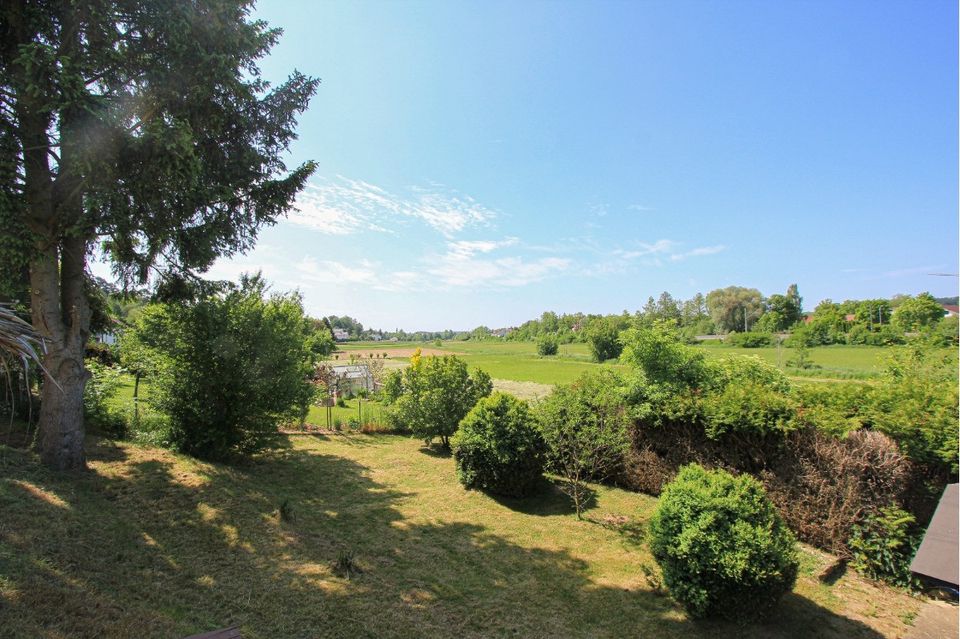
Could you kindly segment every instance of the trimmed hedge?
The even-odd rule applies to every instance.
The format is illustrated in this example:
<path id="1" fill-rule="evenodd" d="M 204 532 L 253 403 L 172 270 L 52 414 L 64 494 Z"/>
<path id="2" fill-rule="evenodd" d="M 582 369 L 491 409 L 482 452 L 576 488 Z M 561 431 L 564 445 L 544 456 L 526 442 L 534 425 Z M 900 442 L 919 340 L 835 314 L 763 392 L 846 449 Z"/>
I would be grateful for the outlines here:
<path id="1" fill-rule="evenodd" d="M 794 536 L 779 515 L 758 481 L 748 475 L 735 477 L 724 471 L 708 471 L 694 463 L 681 469 L 676 479 L 665 488 L 650 524 L 650 546 L 672 596 L 694 617 L 717 616 L 740 621 L 758 618 L 769 612 L 784 594 L 793 589 L 799 566 Z"/>
<path id="2" fill-rule="evenodd" d="M 521 497 L 533 491 L 542 475 L 544 460 L 545 446 L 541 433 L 536 427 L 526 403 L 512 396 L 498 392 L 480 401 L 463 420 L 451 443 L 459 480 L 466 488 L 476 488 L 503 495 Z"/>

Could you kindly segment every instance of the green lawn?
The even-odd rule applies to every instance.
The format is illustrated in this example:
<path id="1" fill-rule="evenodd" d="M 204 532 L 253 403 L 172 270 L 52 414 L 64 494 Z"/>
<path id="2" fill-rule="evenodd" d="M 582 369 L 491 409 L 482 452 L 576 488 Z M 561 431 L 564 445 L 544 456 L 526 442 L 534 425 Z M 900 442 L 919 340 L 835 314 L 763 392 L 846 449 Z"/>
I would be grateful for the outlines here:
<path id="1" fill-rule="evenodd" d="M 539 495 L 524 501 L 500 499 L 459 487 L 451 458 L 421 449 L 418 441 L 393 435 L 286 436 L 283 449 L 238 467 L 208 464 L 155 448 L 89 438 L 89 472 L 74 476 L 46 471 L 31 453 L 0 446 L 0 635 L 12 638 L 113 637 L 177 637 L 238 623 L 245 638 L 316 637 L 825 637 L 901 637 L 921 603 L 894 590 L 866 583 L 851 571 L 831 586 L 815 579 L 830 558 L 805 548 L 799 582 L 766 624 L 749 626 L 692 621 L 644 576 L 640 567 L 651 562 L 644 539 L 645 525 L 657 501 L 651 497 L 601 486 L 587 521 L 578 521 L 563 496 L 547 483 Z"/>
<path id="2" fill-rule="evenodd" d="M 382 410 L 380 405 L 376 402 L 354 398 L 345 401 L 345 407 L 336 406 L 332 407 L 331 420 L 345 425 L 352 419 L 356 419 L 364 423 L 382 423 Z M 127 415 L 132 414 L 133 408 L 133 393 L 134 385 L 132 377 L 127 377 L 112 398 L 108 401 L 111 406 Z M 306 421 L 310 424 L 326 428 L 327 424 L 326 408 L 311 405 Z M 141 413 L 151 413 L 150 407 L 145 400 L 149 395 L 150 385 L 149 380 L 142 380 L 139 387 L 140 407 Z"/>

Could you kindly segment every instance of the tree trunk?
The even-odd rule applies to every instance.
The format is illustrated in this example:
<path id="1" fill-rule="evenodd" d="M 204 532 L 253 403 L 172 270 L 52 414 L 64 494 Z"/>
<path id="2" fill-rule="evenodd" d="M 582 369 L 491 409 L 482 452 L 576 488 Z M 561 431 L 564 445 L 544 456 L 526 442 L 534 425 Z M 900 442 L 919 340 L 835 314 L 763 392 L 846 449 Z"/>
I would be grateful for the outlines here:
<path id="1" fill-rule="evenodd" d="M 43 361 L 46 372 L 42 388 L 39 420 L 41 461 L 55 470 L 85 469 L 83 406 L 84 387 L 91 374 L 84 368 L 84 352 L 89 333 L 90 310 L 83 284 L 86 244 L 80 237 L 63 240 L 62 251 L 48 247 L 31 263 L 31 303 L 34 326 L 44 338 L 46 352 Z"/>

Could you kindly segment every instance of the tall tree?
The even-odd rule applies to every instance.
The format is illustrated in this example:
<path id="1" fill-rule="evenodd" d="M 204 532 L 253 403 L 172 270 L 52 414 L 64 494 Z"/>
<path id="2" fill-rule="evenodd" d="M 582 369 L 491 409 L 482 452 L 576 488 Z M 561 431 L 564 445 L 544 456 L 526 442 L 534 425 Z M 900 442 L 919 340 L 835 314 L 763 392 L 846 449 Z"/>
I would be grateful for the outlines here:
<path id="1" fill-rule="evenodd" d="M 707 295 L 706 302 L 711 316 L 718 328 L 726 332 L 739 331 L 747 331 L 762 314 L 764 309 L 762 295 L 759 290 L 735 286 L 731 286 L 726 288 L 713 290 Z"/>
<path id="2" fill-rule="evenodd" d="M 277 88 L 261 79 L 257 64 L 279 37 L 281 32 L 250 18 L 251 3 L 244 0 L 54 0 L 11 0 L 0 5 L 0 215 L 3 274 L 13 278 L 28 276 L 33 325 L 46 342 L 45 369 L 55 383 L 44 383 L 40 415 L 41 457 L 51 467 L 65 469 L 84 467 L 82 397 L 88 375 L 82 358 L 90 330 L 87 258 L 101 241 L 117 275 L 127 283 L 145 283 L 153 273 L 165 294 L 184 292 L 193 272 L 206 270 L 217 257 L 250 249 L 260 228 L 284 214 L 314 168 L 310 162 L 288 171 L 281 158 L 294 138 L 295 116 L 305 108 L 318 82 L 295 72 Z"/>

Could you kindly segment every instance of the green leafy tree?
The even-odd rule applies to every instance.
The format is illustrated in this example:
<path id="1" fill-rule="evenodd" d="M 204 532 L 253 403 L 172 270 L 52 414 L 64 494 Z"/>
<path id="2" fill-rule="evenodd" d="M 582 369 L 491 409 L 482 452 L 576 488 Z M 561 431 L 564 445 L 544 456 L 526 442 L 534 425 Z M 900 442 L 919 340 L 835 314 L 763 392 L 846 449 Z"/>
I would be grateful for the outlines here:
<path id="1" fill-rule="evenodd" d="M 557 355 L 559 348 L 559 343 L 555 334 L 542 334 L 537 341 L 537 351 L 540 356 L 552 356 Z"/>
<path id="2" fill-rule="evenodd" d="M 533 491 L 542 477 L 545 447 L 542 435 L 533 420 L 526 403 L 510 395 L 496 392 L 478 402 L 462 421 L 451 442 L 459 480 L 466 488 L 480 488 L 497 494 L 522 497 Z"/>
<path id="3" fill-rule="evenodd" d="M 746 331 L 760 318 L 764 310 L 762 294 L 756 289 L 751 289 L 735 286 L 731 286 L 726 288 L 713 290 L 706 296 L 706 303 L 712 318 L 717 328 L 723 332 Z"/>
<path id="4" fill-rule="evenodd" d="M 312 353 L 318 358 L 324 358 L 333 353 L 336 348 L 336 344 L 329 326 L 325 321 L 308 318 L 310 329 L 310 333 L 307 339 L 307 346 Z"/>
<path id="5" fill-rule="evenodd" d="M 191 273 L 207 269 L 217 257 L 250 249 L 261 226 L 272 223 L 289 208 L 315 166 L 309 162 L 288 173 L 282 159 L 294 135 L 295 118 L 306 106 L 318 82 L 297 73 L 275 88 L 260 78 L 257 63 L 278 39 L 280 32 L 250 17 L 251 3 L 243 0 L 202 0 L 164 3 L 118 0 L 94 2 L 3 3 L 0 13 L 0 188 L 0 270 L 5 279 L 0 288 L 29 290 L 33 325 L 47 346 L 43 361 L 51 383 L 43 383 L 39 422 L 41 459 L 58 470 L 84 467 L 82 394 L 89 375 L 82 361 L 92 314 L 86 270 L 90 253 L 102 241 L 118 275 L 128 283 L 144 283 L 155 273 L 166 296 L 184 292 Z"/>
<path id="6" fill-rule="evenodd" d="M 239 285 L 189 304 L 165 305 L 159 313 L 149 315 L 143 325 L 144 341 L 150 340 L 155 346 L 158 371 L 154 378 L 150 401 L 158 411 L 170 417 L 172 443 L 178 450 L 205 459 L 227 459 L 235 455 L 249 454 L 272 446 L 277 439 L 279 422 L 296 417 L 297 407 L 313 394 L 311 354 L 305 345 L 309 329 L 299 296 L 295 294 L 266 296 L 266 285 L 259 276 L 243 276 Z"/>
<path id="7" fill-rule="evenodd" d="M 391 405 L 392 418 L 397 424 L 423 439 L 428 445 L 438 437 L 443 447 L 449 447 L 449 439 L 456 431 L 461 421 L 480 399 L 490 394 L 492 390 L 492 382 L 488 374 L 479 369 L 470 374 L 464 361 L 452 355 L 437 357 L 421 357 L 418 350 L 411 359 L 411 365 L 388 379 L 385 390 L 385 399 Z"/>
<path id="8" fill-rule="evenodd" d="M 891 324 L 892 308 L 888 300 L 882 299 L 862 300 L 856 307 L 855 314 L 857 323 L 866 327 L 870 330 L 878 330 L 882 327 Z"/>
<path id="9" fill-rule="evenodd" d="M 650 548 L 663 573 L 664 581 L 673 597 L 695 617 L 719 616 L 734 620 L 750 620 L 767 614 L 781 597 L 793 588 L 799 567 L 795 538 L 767 497 L 761 484 L 748 474 L 734 477 L 725 471 L 708 471 L 694 463 L 682 468 L 673 482 L 665 487 L 650 523 Z"/>
<path id="10" fill-rule="evenodd" d="M 792 284 L 785 295 L 773 294 L 767 300 L 767 310 L 758 323 L 756 330 L 773 332 L 786 330 L 800 321 L 802 316 L 802 299 L 799 295 L 796 284 Z"/>
<path id="11" fill-rule="evenodd" d="M 626 328 L 627 324 L 620 316 L 610 316 L 597 319 L 590 323 L 586 331 L 586 339 L 593 357 L 597 362 L 601 362 L 619 357 L 623 347 L 620 341 L 620 333 Z"/>
<path id="12" fill-rule="evenodd" d="M 609 478 L 620 466 L 629 446 L 628 428 L 631 419 L 621 391 L 622 381 L 611 370 L 592 375 L 585 375 L 572 384 L 559 386 L 537 407 L 537 416 L 547 447 L 548 469 L 565 480 L 560 487 L 572 500 L 578 519 L 582 518 L 582 514 L 591 493 L 587 481 L 602 481 Z"/>
<path id="13" fill-rule="evenodd" d="M 905 331 L 915 331 L 935 324 L 943 319 L 945 313 L 943 308 L 930 293 L 924 292 L 914 297 L 904 300 L 897 308 L 893 316 L 893 322 Z"/>

